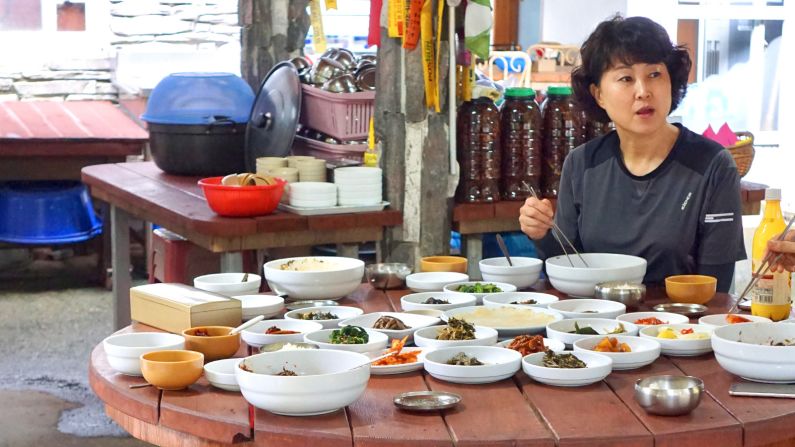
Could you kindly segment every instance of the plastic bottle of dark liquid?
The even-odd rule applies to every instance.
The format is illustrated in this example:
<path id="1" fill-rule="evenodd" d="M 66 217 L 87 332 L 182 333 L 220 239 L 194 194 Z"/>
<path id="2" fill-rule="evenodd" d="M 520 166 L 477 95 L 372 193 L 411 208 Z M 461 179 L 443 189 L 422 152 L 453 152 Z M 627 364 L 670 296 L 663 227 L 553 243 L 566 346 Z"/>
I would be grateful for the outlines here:
<path id="1" fill-rule="evenodd" d="M 500 115 L 499 110 L 491 99 L 485 97 L 481 97 L 465 103 L 459 108 L 457 128 L 457 152 L 461 170 L 459 183 L 456 196 L 459 202 L 470 203 L 499 201 L 500 159 Z"/>
<path id="2" fill-rule="evenodd" d="M 542 196 L 549 198 L 557 197 L 563 161 L 570 151 L 584 142 L 584 135 L 582 129 L 582 120 L 579 112 L 573 103 L 571 87 L 566 86 L 562 87 L 549 87 L 543 109 L 543 124 L 544 134 L 543 155 L 544 163 L 542 171 Z"/>
<path id="3" fill-rule="evenodd" d="M 602 136 L 608 133 L 612 130 L 610 126 L 611 122 L 605 122 L 594 120 L 588 120 L 586 127 L 586 142 L 598 137 Z"/>
<path id="4" fill-rule="evenodd" d="M 503 200 L 523 200 L 530 195 L 530 187 L 540 192 L 542 161 L 542 141 L 541 134 L 542 120 L 539 106 L 535 101 L 535 91 L 530 88 L 508 88 L 505 93 L 505 101 L 502 106 L 500 123 L 501 133 L 502 166 L 501 179 L 501 195 Z"/>

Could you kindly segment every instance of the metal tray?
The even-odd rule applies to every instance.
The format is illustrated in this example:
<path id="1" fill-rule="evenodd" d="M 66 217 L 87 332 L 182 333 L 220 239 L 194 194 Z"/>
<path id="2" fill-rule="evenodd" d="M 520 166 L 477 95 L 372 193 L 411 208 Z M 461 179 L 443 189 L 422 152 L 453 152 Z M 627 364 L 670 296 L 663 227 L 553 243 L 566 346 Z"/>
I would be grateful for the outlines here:
<path id="1" fill-rule="evenodd" d="M 369 212 L 380 211 L 390 204 L 389 202 L 383 201 L 381 203 L 372 205 L 339 206 L 316 208 L 293 207 L 285 203 L 279 203 L 278 208 L 283 211 L 304 216 L 327 215 L 336 214 Z"/>
<path id="2" fill-rule="evenodd" d="M 671 312 L 691 317 L 698 317 L 704 315 L 708 309 L 706 306 L 697 304 L 677 303 L 667 303 L 665 304 L 658 304 L 653 306 L 653 310 L 661 312 Z"/>
<path id="3" fill-rule="evenodd" d="M 396 395 L 393 399 L 394 404 L 399 408 L 406 410 L 417 411 L 435 411 L 452 408 L 457 405 L 461 401 L 462 397 L 458 394 L 447 392 L 425 391 L 417 391 L 413 392 L 407 392 Z"/>

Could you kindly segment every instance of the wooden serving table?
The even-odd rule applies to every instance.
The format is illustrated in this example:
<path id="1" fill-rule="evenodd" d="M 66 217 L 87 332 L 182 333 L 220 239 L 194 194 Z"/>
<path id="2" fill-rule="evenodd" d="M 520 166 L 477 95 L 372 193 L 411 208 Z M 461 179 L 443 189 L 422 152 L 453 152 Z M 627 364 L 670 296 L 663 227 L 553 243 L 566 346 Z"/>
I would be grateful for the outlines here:
<path id="1" fill-rule="evenodd" d="M 358 243 L 383 240 L 383 228 L 402 224 L 402 213 L 392 210 L 375 212 L 318 216 L 303 216 L 277 211 L 269 215 L 250 218 L 231 218 L 218 216 L 210 209 L 198 184 L 199 177 L 169 175 L 157 168 L 153 162 L 139 162 L 96 165 L 82 169 L 82 181 L 88 185 L 93 196 L 110 204 L 111 210 L 113 286 L 115 311 L 114 320 L 117 329 L 130 324 L 129 293 L 131 282 L 129 274 L 121 274 L 130 270 L 129 235 L 129 218 L 133 217 L 168 228 L 207 250 L 221 254 L 221 270 L 227 272 L 242 271 L 241 251 L 281 247 L 292 247 L 325 244 L 338 244 L 338 255 L 358 257 Z"/>
<path id="2" fill-rule="evenodd" d="M 241 394 L 215 389 L 203 377 L 184 391 L 159 391 L 153 388 L 129 389 L 129 385 L 143 383 L 143 378 L 126 376 L 113 371 L 107 362 L 103 347 L 100 343 L 91 354 L 89 374 L 92 389 L 105 404 L 106 413 L 135 437 L 162 446 L 340 446 L 571 446 L 666 446 L 677 447 L 794 445 L 795 405 L 788 399 L 732 397 L 728 393 L 730 384 L 741 379 L 724 371 L 711 354 L 694 357 L 661 357 L 651 365 L 632 371 L 614 371 L 604 381 L 584 387 L 568 388 L 548 386 L 532 381 L 520 370 L 513 378 L 490 384 L 464 385 L 439 381 L 421 371 L 391 376 L 372 376 L 364 395 L 349 407 L 327 415 L 308 417 L 281 416 L 250 407 Z M 635 380 L 657 374 L 694 375 L 704 380 L 707 392 L 699 406 L 689 416 L 667 417 L 650 415 L 640 408 L 633 398 Z M 426 414 L 401 411 L 392 404 L 392 397 L 398 393 L 418 390 L 452 391 L 464 397 L 460 405 L 454 409 Z M 366 312 L 400 310 L 400 298 L 409 291 L 379 291 L 365 284 L 339 304 L 359 306 Z M 725 313 L 729 306 L 729 295 L 719 293 L 709 304 L 709 313 Z M 644 309 L 667 300 L 659 288 L 650 287 Z M 134 324 L 123 331 L 153 330 L 145 326 Z M 236 356 L 246 355 L 244 346 Z"/>

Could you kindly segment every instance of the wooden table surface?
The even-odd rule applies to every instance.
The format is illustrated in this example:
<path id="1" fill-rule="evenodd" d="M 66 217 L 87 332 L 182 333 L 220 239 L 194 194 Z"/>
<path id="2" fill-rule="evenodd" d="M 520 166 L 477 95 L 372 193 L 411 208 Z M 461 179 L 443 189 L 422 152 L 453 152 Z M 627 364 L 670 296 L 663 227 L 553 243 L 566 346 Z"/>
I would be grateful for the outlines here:
<path id="1" fill-rule="evenodd" d="M 372 376 L 364 395 L 344 410 L 321 416 L 305 417 L 281 416 L 250 407 L 239 393 L 227 392 L 211 387 L 203 377 L 188 389 L 179 391 L 159 391 L 153 388 L 129 389 L 130 384 L 145 383 L 142 378 L 121 375 L 110 369 L 101 343 L 92 352 L 89 371 L 92 389 L 105 404 L 107 414 L 138 439 L 164 446 L 216 446 L 232 444 L 246 446 L 464 446 L 669 446 L 674 447 L 795 445 L 795 405 L 788 399 L 732 397 L 728 393 L 729 384 L 743 380 L 724 371 L 711 354 L 688 358 L 663 356 L 651 365 L 633 371 L 614 371 L 603 381 L 586 387 L 566 388 L 548 386 L 532 381 L 521 370 L 512 378 L 491 384 L 475 385 L 454 384 L 436 380 L 422 371 L 392 376 Z M 671 417 L 648 415 L 633 399 L 634 382 L 639 378 L 658 374 L 694 375 L 704 380 L 707 392 L 698 407 L 690 415 Z M 453 410 L 422 414 L 398 410 L 391 401 L 396 393 L 418 390 L 440 390 L 456 392 L 463 396 L 462 403 Z M 365 284 L 339 304 L 361 307 L 365 312 L 401 310 L 399 297 L 410 292 L 401 290 L 380 291 Z M 729 308 L 729 295 L 719 294 L 708 304 L 710 313 L 723 313 Z M 667 300 L 662 290 L 651 286 L 645 308 Z M 125 331 L 152 330 L 135 323 Z M 236 356 L 246 356 L 244 345 Z"/>

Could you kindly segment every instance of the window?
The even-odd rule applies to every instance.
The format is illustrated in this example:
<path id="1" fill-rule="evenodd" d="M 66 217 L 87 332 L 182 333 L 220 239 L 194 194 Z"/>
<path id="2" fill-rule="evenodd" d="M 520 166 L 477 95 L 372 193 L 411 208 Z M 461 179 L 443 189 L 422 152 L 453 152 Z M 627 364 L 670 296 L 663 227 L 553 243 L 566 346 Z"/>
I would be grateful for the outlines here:
<path id="1" fill-rule="evenodd" d="M 374 51 L 375 48 L 367 48 L 367 41 L 369 26 L 370 0 L 337 0 L 337 10 L 326 10 L 325 2 L 321 1 L 323 21 L 323 28 L 328 48 L 337 47 L 347 48 L 357 53 Z M 312 39 L 314 30 L 311 26 L 306 36 L 305 53 L 310 56 L 315 54 Z M 387 7 L 386 1 L 383 7 Z"/>

